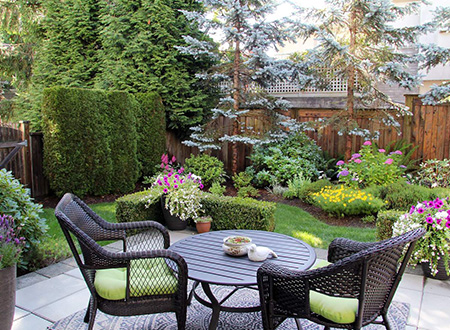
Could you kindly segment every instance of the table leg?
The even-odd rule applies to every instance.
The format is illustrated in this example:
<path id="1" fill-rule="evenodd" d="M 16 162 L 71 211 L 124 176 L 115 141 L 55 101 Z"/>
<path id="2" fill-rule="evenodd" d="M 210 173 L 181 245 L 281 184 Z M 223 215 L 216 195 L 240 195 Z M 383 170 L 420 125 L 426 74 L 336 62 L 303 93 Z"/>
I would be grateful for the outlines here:
<path id="1" fill-rule="evenodd" d="M 215 296 L 214 296 L 208 283 L 202 282 L 202 286 L 203 290 L 208 298 L 209 298 L 212 306 L 212 314 L 210 323 L 209 328 L 209 330 L 213 330 L 217 329 L 220 311 L 220 305 L 218 301 Z"/>
<path id="2" fill-rule="evenodd" d="M 198 287 L 199 283 L 198 281 L 195 281 L 189 294 L 187 301 L 187 305 L 189 306 L 191 304 L 194 293 L 196 288 Z"/>

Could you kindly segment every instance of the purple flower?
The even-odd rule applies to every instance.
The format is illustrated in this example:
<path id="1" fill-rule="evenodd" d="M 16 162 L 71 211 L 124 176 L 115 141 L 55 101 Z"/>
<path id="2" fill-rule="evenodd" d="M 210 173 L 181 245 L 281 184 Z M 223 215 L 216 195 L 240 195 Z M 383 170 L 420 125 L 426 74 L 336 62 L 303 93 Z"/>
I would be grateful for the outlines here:
<path id="1" fill-rule="evenodd" d="M 201 188 L 199 189 L 203 189 L 204 187 L 204 185 L 200 183 L 199 187 Z"/>
<path id="2" fill-rule="evenodd" d="M 173 176 L 177 179 L 179 179 L 179 176 L 180 175 L 176 174 Z"/>
<path id="3" fill-rule="evenodd" d="M 168 189 L 166 188 L 164 188 L 163 192 L 166 193 L 168 192 Z"/>
<path id="4" fill-rule="evenodd" d="M 427 217 L 426 220 L 427 223 L 432 224 L 434 220 L 433 219 L 432 217 Z"/>
<path id="5" fill-rule="evenodd" d="M 404 169 L 408 168 L 404 165 L 400 165 L 399 167 Z"/>
<path id="6" fill-rule="evenodd" d="M 159 178 L 157 182 L 159 186 L 162 186 L 163 185 L 161 180 Z"/>
<path id="7" fill-rule="evenodd" d="M 160 167 L 163 168 L 165 168 L 165 164 L 163 163 L 161 163 Z"/>
<path id="8" fill-rule="evenodd" d="M 417 212 L 420 214 L 422 214 L 426 211 L 421 207 L 417 209 Z"/>
<path id="9" fill-rule="evenodd" d="M 349 171 L 345 169 L 344 170 L 338 173 L 337 177 L 344 176 L 345 176 L 349 175 Z"/>
<path id="10" fill-rule="evenodd" d="M 392 164 L 393 160 L 394 159 L 388 158 L 384 163 L 389 165 Z"/>
<path id="11" fill-rule="evenodd" d="M 362 144 L 365 146 L 369 146 L 372 145 L 371 141 L 366 141 Z"/>
<path id="12" fill-rule="evenodd" d="M 173 173 L 171 171 L 168 175 L 169 179 L 171 177 Z"/>
<path id="13" fill-rule="evenodd" d="M 395 152 L 394 150 L 394 154 L 402 155 L 403 154 L 400 150 L 396 150 Z"/>
<path id="14" fill-rule="evenodd" d="M 379 149 L 378 150 L 380 153 L 384 153 L 385 151 L 385 149 Z"/>
<path id="15" fill-rule="evenodd" d="M 445 226 L 450 229 L 450 220 L 447 221 Z"/>
<path id="16" fill-rule="evenodd" d="M 352 155 L 352 159 L 358 158 L 362 156 L 358 153 L 356 153 Z"/>
<path id="17" fill-rule="evenodd" d="M 433 201 L 429 201 L 427 204 L 428 207 L 434 207 L 434 202 Z"/>
<path id="18" fill-rule="evenodd" d="M 337 166 L 341 166 L 342 165 L 346 163 L 342 160 L 339 160 L 336 164 Z"/>
<path id="19" fill-rule="evenodd" d="M 174 186 L 175 190 L 176 189 L 179 187 L 176 183 Z"/>
<path id="20" fill-rule="evenodd" d="M 361 159 L 355 159 L 354 162 L 359 164 L 360 162 L 361 164 Z"/>

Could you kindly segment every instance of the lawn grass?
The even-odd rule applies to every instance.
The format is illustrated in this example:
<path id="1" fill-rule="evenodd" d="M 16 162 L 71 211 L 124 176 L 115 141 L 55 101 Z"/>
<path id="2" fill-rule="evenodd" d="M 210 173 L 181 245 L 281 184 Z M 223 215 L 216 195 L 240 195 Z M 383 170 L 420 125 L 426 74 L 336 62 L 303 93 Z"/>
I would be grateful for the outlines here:
<path id="1" fill-rule="evenodd" d="M 299 208 L 279 203 L 275 213 L 275 221 L 276 223 L 275 232 L 280 233 L 297 238 L 305 242 L 313 247 L 322 248 L 327 248 L 333 239 L 339 237 L 343 237 L 363 242 L 367 242 L 376 241 L 375 233 L 375 229 L 369 228 L 362 228 L 339 226 L 332 226 L 318 220 L 306 212 Z"/>

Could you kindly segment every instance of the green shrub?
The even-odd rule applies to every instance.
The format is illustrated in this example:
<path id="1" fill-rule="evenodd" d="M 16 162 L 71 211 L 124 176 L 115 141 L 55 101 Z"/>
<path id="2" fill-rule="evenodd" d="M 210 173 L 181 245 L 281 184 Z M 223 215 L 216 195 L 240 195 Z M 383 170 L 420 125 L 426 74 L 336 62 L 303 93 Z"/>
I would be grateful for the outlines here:
<path id="1" fill-rule="evenodd" d="M 370 141 L 366 141 L 358 153 L 353 154 L 351 159 L 346 163 L 343 161 L 338 161 L 339 171 L 338 175 L 339 181 L 344 183 L 348 186 L 363 188 L 372 185 L 383 185 L 396 182 L 401 177 L 405 170 L 404 166 L 399 162 L 402 160 L 403 151 L 397 150 L 388 154 L 385 149 L 376 149 Z"/>
<path id="2" fill-rule="evenodd" d="M 214 220 L 211 227 L 215 230 L 247 229 L 256 230 L 273 231 L 275 227 L 275 213 L 276 205 L 275 203 L 259 201 L 249 198 L 245 198 L 225 196 L 220 197 L 210 194 L 206 194 L 202 201 L 205 214 L 210 215 Z"/>
<path id="3" fill-rule="evenodd" d="M 20 226 L 20 236 L 25 237 L 25 246 L 18 266 L 22 269 L 27 269 L 31 267 L 37 252 L 40 241 L 45 235 L 47 228 L 44 219 L 39 216 L 42 211 L 42 206 L 33 202 L 30 196 L 29 189 L 25 189 L 19 181 L 13 177 L 12 173 L 2 169 L 0 171 L 0 214 L 6 214 L 12 216 L 15 220 L 15 227 Z"/>
<path id="4" fill-rule="evenodd" d="M 108 108 L 106 115 L 109 121 L 108 126 L 109 130 L 108 134 L 109 140 L 110 157 L 112 162 L 112 167 L 111 192 L 125 193 L 134 190 L 137 181 L 139 177 L 139 165 L 137 157 L 137 144 L 136 121 L 135 113 L 137 112 L 138 105 L 134 98 L 130 94 L 123 92 L 114 91 L 106 93 L 107 98 Z"/>
<path id="5" fill-rule="evenodd" d="M 146 207 L 147 199 L 144 200 L 144 197 L 148 194 L 147 190 L 135 193 L 126 195 L 117 199 L 116 202 L 116 218 L 118 222 L 126 222 L 143 221 L 150 220 L 159 222 L 164 224 L 164 220 L 162 212 L 160 203 L 159 201 L 154 203 L 147 208 Z"/>
<path id="6" fill-rule="evenodd" d="M 264 202 L 248 198 L 241 198 L 222 196 L 215 196 L 206 192 L 202 198 L 202 204 L 206 215 L 210 216 L 215 220 L 212 222 L 214 230 L 235 229 L 243 229 L 266 230 L 273 231 L 275 226 L 274 217 L 276 203 Z M 117 199 L 116 216 L 118 222 L 125 222 L 151 220 L 157 221 L 163 223 L 163 218 L 160 203 L 155 203 L 148 208 L 145 208 L 145 202 L 143 198 L 149 192 L 143 191 L 136 193 L 127 195 Z"/>
<path id="7" fill-rule="evenodd" d="M 223 196 L 226 190 L 226 187 L 221 185 L 219 182 L 214 182 L 209 190 L 209 192 L 215 195 L 219 196 Z"/>
<path id="8" fill-rule="evenodd" d="M 318 192 L 311 195 L 311 197 L 313 204 L 321 208 L 327 212 L 338 216 L 353 215 L 368 215 L 376 213 L 385 205 L 382 200 L 364 192 L 364 191 L 347 187 L 343 185 L 334 187 L 327 187 Z"/>
<path id="9" fill-rule="evenodd" d="M 332 183 L 326 179 L 322 179 L 317 181 L 309 183 L 305 183 L 302 187 L 297 193 L 297 197 L 300 199 L 305 201 L 311 203 L 311 195 L 318 192 L 327 187 L 333 187 Z"/>
<path id="10" fill-rule="evenodd" d="M 318 177 L 320 173 L 319 171 L 325 164 L 321 150 L 312 139 L 308 137 L 303 133 L 297 133 L 280 142 L 274 142 L 268 145 L 255 147 L 250 157 L 253 165 L 249 168 L 255 172 L 255 183 L 259 186 L 267 186 L 272 184 L 276 181 L 280 184 L 285 184 L 296 175 L 302 173 L 305 178 L 313 179 Z"/>
<path id="11" fill-rule="evenodd" d="M 160 156 L 165 152 L 166 146 L 166 133 L 165 110 L 161 98 L 158 94 L 153 92 L 154 93 L 135 93 L 136 99 L 139 104 L 136 115 L 137 145 L 137 156 L 141 166 L 141 172 L 142 176 L 151 176 L 157 173 L 160 162 Z"/>
<path id="12" fill-rule="evenodd" d="M 234 187 L 237 189 L 238 193 L 238 197 L 255 197 L 259 195 L 259 194 L 258 190 L 251 186 L 252 176 L 247 172 L 241 172 L 239 173 L 235 173 L 232 178 L 233 179 Z"/>
<path id="13" fill-rule="evenodd" d="M 401 215 L 405 213 L 405 212 L 397 210 L 385 210 L 379 212 L 377 216 L 376 225 L 376 236 L 377 240 L 383 240 L 392 237 L 392 227 L 394 223 Z"/>
<path id="14" fill-rule="evenodd" d="M 226 179 L 224 178 L 225 174 L 224 165 L 222 161 L 215 157 L 206 154 L 194 155 L 193 154 L 188 158 L 186 159 L 184 165 L 185 171 L 190 172 L 196 175 L 201 177 L 203 183 L 206 187 L 210 187 L 214 182 L 222 183 Z"/>
<path id="15" fill-rule="evenodd" d="M 449 195 L 448 190 L 444 189 L 433 189 L 413 184 L 409 184 L 404 181 L 400 181 L 384 186 L 378 188 L 378 193 L 377 197 L 387 201 L 387 209 L 393 209 L 408 210 L 412 205 L 416 205 L 418 201 L 432 200 L 438 197 L 448 197 Z"/>
<path id="16" fill-rule="evenodd" d="M 311 184 L 311 179 L 307 178 L 306 179 L 302 173 L 301 173 L 297 175 L 296 175 L 291 179 L 288 182 L 288 191 L 285 192 L 284 195 L 285 198 L 293 198 L 295 197 L 300 198 L 300 196 L 304 197 L 303 195 L 303 191 L 307 185 Z"/>
<path id="17" fill-rule="evenodd" d="M 424 186 L 432 188 L 439 187 L 450 187 L 450 160 L 448 159 L 439 160 L 435 159 L 431 159 L 424 162 L 420 164 L 420 168 L 415 175 L 414 182 Z"/>
<path id="18" fill-rule="evenodd" d="M 122 92 L 110 92 L 70 88 L 55 87 L 44 90 L 43 103 L 44 161 L 45 170 L 50 183 L 50 187 L 59 195 L 69 191 L 81 196 L 90 193 L 96 195 L 101 195 L 113 192 L 126 192 L 132 190 L 137 179 L 136 136 L 134 113 L 135 108 L 132 96 Z"/>

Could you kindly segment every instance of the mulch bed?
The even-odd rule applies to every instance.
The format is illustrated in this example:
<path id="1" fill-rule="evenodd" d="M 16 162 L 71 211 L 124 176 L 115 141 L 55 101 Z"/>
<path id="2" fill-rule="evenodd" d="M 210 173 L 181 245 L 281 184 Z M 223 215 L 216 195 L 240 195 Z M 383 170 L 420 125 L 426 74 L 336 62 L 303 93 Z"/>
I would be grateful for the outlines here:
<path id="1" fill-rule="evenodd" d="M 361 217 L 357 216 L 352 216 L 340 217 L 330 216 L 329 214 L 318 207 L 308 204 L 298 199 L 294 199 L 290 200 L 270 193 L 264 189 L 260 189 L 259 192 L 260 196 L 256 198 L 260 200 L 286 204 L 292 206 L 298 207 L 311 214 L 313 217 L 330 225 L 341 226 L 364 227 L 374 228 L 372 227 L 376 226 L 372 223 L 365 223 L 361 221 Z M 90 204 L 109 202 L 113 202 L 124 194 L 109 194 L 102 196 L 97 196 L 87 195 L 82 198 L 85 203 Z M 56 196 L 48 196 L 41 199 L 36 199 L 36 202 L 42 204 L 44 208 L 55 208 L 60 198 Z M 236 190 L 230 182 L 227 182 L 225 195 L 232 196 L 236 196 L 237 194 Z M 134 192 L 142 191 L 148 186 L 141 183 L 137 183 Z"/>

